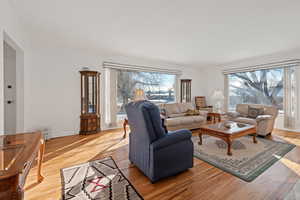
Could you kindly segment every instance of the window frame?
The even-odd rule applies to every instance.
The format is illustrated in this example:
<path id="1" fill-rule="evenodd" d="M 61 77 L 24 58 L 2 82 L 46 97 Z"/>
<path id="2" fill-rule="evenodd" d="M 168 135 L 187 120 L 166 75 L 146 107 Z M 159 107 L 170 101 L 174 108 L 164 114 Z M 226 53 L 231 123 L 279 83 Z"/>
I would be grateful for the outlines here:
<path id="1" fill-rule="evenodd" d="M 226 112 L 231 111 L 235 111 L 235 108 L 236 106 L 232 108 L 230 108 L 230 81 L 229 76 L 233 74 L 240 73 L 255 72 L 264 70 L 281 69 L 282 69 L 282 75 L 283 85 L 284 83 L 284 77 L 285 79 L 284 73 L 285 67 L 277 67 L 273 68 L 264 68 L 252 70 L 239 71 L 235 72 L 228 73 L 224 73 L 224 85 L 225 103 L 224 101 L 225 106 L 225 110 Z M 284 103 L 285 95 L 283 92 L 283 98 L 282 102 L 283 106 L 282 110 L 279 110 L 279 113 L 282 114 L 284 113 Z M 284 84 L 282 89 L 283 91 L 284 93 Z M 251 104 L 250 102 L 249 104 Z"/>

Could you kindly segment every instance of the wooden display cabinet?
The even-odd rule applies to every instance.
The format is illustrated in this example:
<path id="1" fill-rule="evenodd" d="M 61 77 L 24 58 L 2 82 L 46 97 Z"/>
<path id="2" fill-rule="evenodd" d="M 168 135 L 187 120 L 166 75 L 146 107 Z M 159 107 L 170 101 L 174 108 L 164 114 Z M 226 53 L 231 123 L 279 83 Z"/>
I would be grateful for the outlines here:
<path id="1" fill-rule="evenodd" d="M 81 77 L 81 105 L 80 128 L 80 134 L 91 134 L 99 132 L 101 130 L 100 125 L 100 100 L 99 96 L 100 90 L 100 73 L 96 71 L 80 71 Z"/>

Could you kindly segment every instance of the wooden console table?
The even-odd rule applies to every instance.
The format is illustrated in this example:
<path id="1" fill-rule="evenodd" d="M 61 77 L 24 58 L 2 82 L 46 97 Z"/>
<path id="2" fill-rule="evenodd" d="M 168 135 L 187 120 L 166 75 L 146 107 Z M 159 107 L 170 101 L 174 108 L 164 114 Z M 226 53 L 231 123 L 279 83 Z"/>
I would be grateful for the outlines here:
<path id="1" fill-rule="evenodd" d="M 42 164 L 45 145 L 42 133 L 40 132 L 36 132 L 32 133 L 27 133 L 21 134 L 0 136 L 0 199 L 14 200 L 18 200 L 23 199 L 24 194 L 23 189 L 25 182 L 27 176 L 31 167 L 37 156 L 38 156 L 38 160 L 37 181 L 40 182 L 43 180 L 43 176 L 41 174 L 41 168 Z"/>

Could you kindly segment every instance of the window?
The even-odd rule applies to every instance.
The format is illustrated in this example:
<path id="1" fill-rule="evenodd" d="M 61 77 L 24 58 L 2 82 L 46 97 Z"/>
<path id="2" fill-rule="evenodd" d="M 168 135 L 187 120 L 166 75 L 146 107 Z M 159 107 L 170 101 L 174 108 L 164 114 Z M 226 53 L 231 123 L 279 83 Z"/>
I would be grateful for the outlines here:
<path id="1" fill-rule="evenodd" d="M 284 87 L 284 68 L 278 68 L 274 69 L 264 69 L 255 71 L 234 73 L 228 75 L 228 104 L 228 110 L 235 110 L 236 104 L 243 103 L 248 103 L 261 104 L 272 105 L 276 106 L 279 110 L 283 111 Z"/>
<path id="2" fill-rule="evenodd" d="M 104 121 L 106 127 L 113 127 L 120 126 L 126 116 L 125 110 L 124 108 L 127 103 L 134 100 L 134 96 L 135 92 L 142 94 L 146 97 L 146 99 L 156 104 L 174 102 L 176 101 L 176 91 L 177 75 L 173 72 L 167 73 L 169 72 L 150 72 L 133 70 L 123 69 L 106 68 L 105 73 L 105 108 L 104 106 L 105 114 Z"/>

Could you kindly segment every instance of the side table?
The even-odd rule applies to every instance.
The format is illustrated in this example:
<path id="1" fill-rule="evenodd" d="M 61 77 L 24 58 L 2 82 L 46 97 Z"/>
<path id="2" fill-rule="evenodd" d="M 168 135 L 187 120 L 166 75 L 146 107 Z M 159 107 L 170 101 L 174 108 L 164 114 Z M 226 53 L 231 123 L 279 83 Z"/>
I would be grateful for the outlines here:
<path id="1" fill-rule="evenodd" d="M 128 120 L 129 119 L 125 118 L 123 123 L 123 127 L 124 131 L 123 138 L 126 138 L 127 130 L 126 132 L 126 127 L 128 124 Z"/>
<path id="2" fill-rule="evenodd" d="M 127 125 L 129 125 L 128 119 L 126 118 L 125 117 L 123 124 L 123 129 L 124 131 L 123 138 L 126 138 L 127 132 L 127 128 L 126 130 Z M 162 121 L 162 126 L 167 134 L 168 130 L 167 132 L 167 126 L 166 128 L 164 121 L 165 123 L 165 116 L 162 115 L 160 116 Z"/>
<path id="3" fill-rule="evenodd" d="M 221 122 L 221 117 L 226 114 L 222 112 L 210 112 L 206 115 L 209 117 L 210 117 L 212 122 L 214 123 Z"/>

